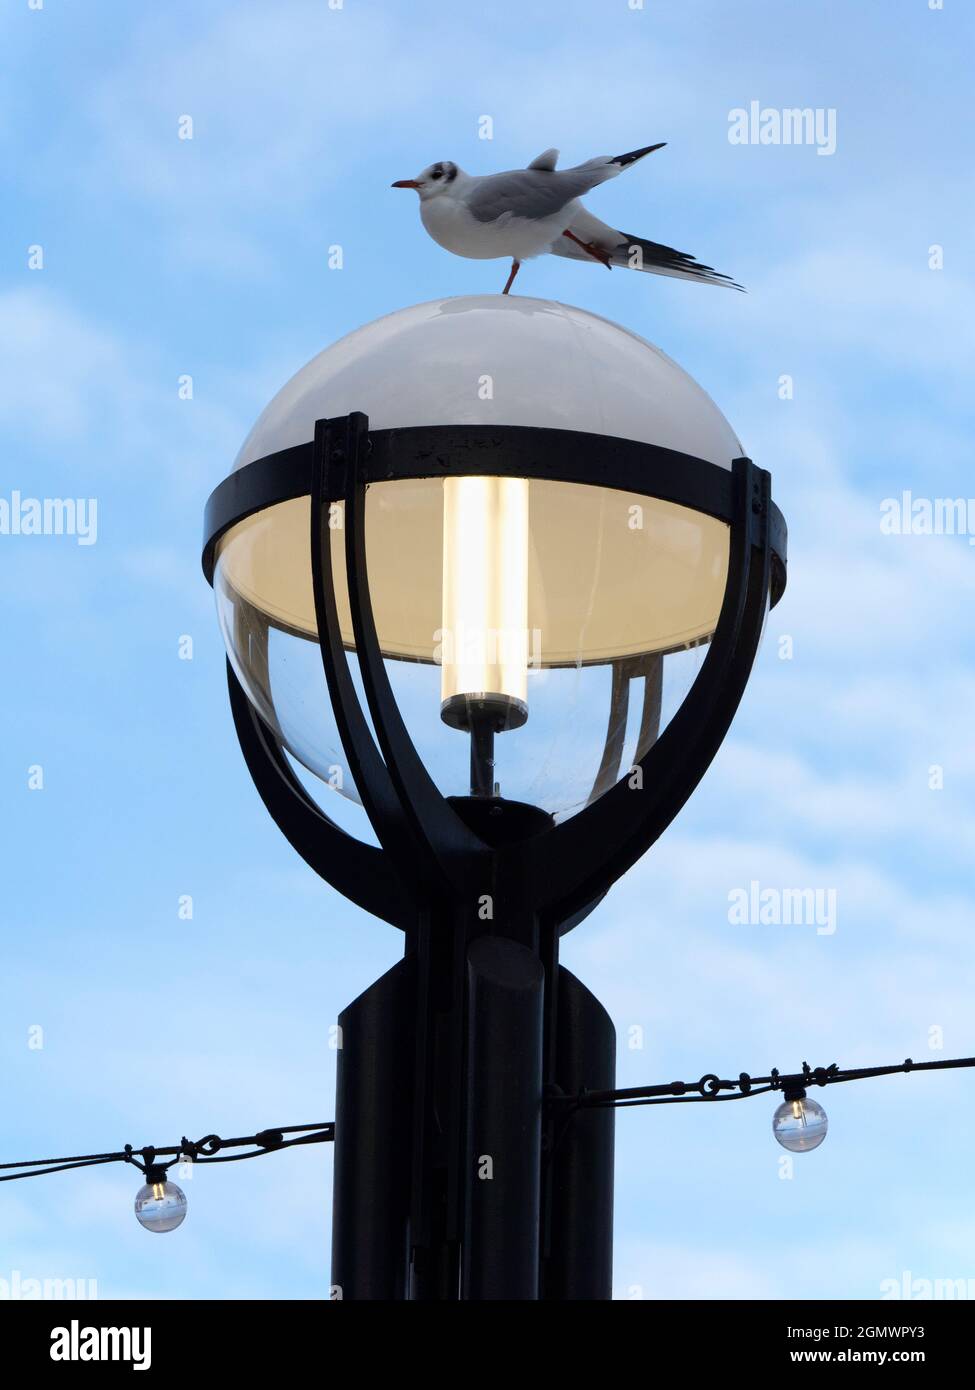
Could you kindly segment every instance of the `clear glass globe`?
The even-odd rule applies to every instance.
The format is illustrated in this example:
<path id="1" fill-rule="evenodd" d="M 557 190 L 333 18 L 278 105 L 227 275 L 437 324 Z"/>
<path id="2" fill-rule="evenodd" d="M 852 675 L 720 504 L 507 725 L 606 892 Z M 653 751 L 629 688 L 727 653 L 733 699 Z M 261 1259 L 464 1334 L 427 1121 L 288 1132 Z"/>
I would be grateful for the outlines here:
<path id="1" fill-rule="evenodd" d="M 187 1207 L 187 1200 L 183 1191 L 175 1183 L 165 1181 L 147 1183 L 140 1188 L 136 1196 L 134 1208 L 137 1219 L 145 1229 L 155 1232 L 168 1232 L 179 1226 L 185 1218 Z"/>
<path id="2" fill-rule="evenodd" d="M 819 1103 L 807 1097 L 783 1101 L 774 1112 L 772 1125 L 775 1138 L 784 1148 L 792 1152 L 805 1152 L 817 1148 L 826 1136 L 828 1125 L 827 1115 Z"/>

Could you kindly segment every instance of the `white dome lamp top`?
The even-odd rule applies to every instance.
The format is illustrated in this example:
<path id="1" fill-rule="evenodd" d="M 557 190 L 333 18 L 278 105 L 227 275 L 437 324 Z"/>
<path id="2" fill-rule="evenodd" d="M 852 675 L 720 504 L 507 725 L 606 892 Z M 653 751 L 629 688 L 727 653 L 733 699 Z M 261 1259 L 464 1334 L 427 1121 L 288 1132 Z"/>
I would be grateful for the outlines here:
<path id="1" fill-rule="evenodd" d="M 369 417 L 370 429 L 469 424 L 551 427 L 613 436 L 668 448 L 727 468 L 744 452 L 734 431 L 706 392 L 670 358 L 640 336 L 586 310 L 535 298 L 482 295 L 435 300 L 400 310 L 357 329 L 317 355 L 291 378 L 264 410 L 240 450 L 235 467 L 312 440 L 315 420 L 361 411 Z"/>

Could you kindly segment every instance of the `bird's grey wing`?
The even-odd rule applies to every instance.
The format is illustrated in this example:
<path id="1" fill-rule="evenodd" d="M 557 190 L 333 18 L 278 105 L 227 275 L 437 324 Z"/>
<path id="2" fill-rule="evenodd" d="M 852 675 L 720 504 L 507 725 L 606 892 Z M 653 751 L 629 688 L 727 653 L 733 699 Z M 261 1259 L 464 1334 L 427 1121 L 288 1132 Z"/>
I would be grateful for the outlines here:
<path id="1" fill-rule="evenodd" d="M 614 157 L 600 156 L 568 169 L 558 170 L 554 167 L 557 150 L 544 151 L 527 169 L 510 171 L 481 178 L 468 196 L 467 207 L 478 222 L 493 222 L 505 214 L 537 220 L 554 215 L 569 203 L 631 166 L 646 155 L 664 146 L 657 144 Z"/>
<path id="2" fill-rule="evenodd" d="M 586 209 L 580 207 L 574 214 L 568 229 L 581 241 L 593 244 L 606 254 L 611 264 L 675 278 L 681 278 L 743 290 L 733 279 L 697 261 L 691 256 L 664 245 L 614 229 L 597 218 Z M 569 238 L 559 238 L 551 248 L 554 254 L 595 264 L 600 262 Z"/>
<path id="3" fill-rule="evenodd" d="M 479 179 L 467 198 L 468 209 L 478 222 L 491 223 L 507 213 L 513 217 L 540 220 L 554 215 L 607 177 L 604 166 L 592 167 L 587 166 L 560 171 L 530 168 L 491 175 Z"/>

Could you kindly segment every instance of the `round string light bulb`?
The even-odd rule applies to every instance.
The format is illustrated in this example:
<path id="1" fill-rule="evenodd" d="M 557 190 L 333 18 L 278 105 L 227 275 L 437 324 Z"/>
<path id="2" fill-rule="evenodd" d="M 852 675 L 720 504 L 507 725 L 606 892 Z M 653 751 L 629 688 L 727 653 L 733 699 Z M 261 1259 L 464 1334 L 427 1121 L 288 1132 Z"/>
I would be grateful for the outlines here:
<path id="1" fill-rule="evenodd" d="M 787 1096 L 774 1112 L 772 1126 L 774 1135 L 779 1144 L 791 1152 L 801 1153 L 813 1150 L 821 1144 L 826 1136 L 828 1125 L 827 1116 L 823 1108 L 817 1101 L 809 1099 L 803 1090 Z"/>
<path id="2" fill-rule="evenodd" d="M 165 1166 L 151 1165 L 146 1170 L 146 1182 L 137 1193 L 134 1206 L 135 1213 L 140 1225 L 152 1232 L 163 1233 L 176 1229 L 185 1219 L 187 1207 L 187 1198 L 179 1186 L 167 1180 Z"/>

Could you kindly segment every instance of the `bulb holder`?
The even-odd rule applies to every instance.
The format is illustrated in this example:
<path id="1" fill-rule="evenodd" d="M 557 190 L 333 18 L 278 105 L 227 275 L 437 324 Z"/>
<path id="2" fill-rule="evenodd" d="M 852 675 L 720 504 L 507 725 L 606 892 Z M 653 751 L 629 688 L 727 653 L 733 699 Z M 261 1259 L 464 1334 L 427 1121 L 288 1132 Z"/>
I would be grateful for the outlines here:
<path id="1" fill-rule="evenodd" d="M 526 703 L 515 697 L 499 693 L 482 693 L 457 694 L 442 702 L 441 709 L 441 720 L 455 730 L 469 731 L 478 726 L 485 726 L 498 733 L 522 727 L 528 719 L 528 708 Z"/>
<path id="2" fill-rule="evenodd" d="M 797 1084 L 787 1084 L 782 1086 L 783 1097 L 785 1101 L 790 1102 L 805 1099 L 807 1094 L 805 1087 Z"/>

